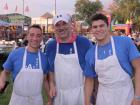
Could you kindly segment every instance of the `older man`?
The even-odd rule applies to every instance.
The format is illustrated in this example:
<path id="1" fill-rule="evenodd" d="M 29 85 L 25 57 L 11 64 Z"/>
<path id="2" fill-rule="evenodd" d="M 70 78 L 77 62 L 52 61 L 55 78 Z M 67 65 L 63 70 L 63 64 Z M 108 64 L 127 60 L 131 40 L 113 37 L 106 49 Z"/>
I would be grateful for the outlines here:
<path id="1" fill-rule="evenodd" d="M 56 16 L 55 16 L 53 20 L 54 27 L 56 35 L 56 38 L 48 43 L 46 52 L 48 59 L 50 67 L 51 72 L 50 75 L 51 79 L 50 80 L 51 92 L 51 96 L 55 96 L 54 99 L 54 105 L 84 105 L 84 82 L 83 71 L 85 64 L 85 55 L 91 45 L 91 42 L 87 39 L 84 37 L 77 35 L 73 33 L 73 28 L 72 19 L 70 15 L 66 14 L 60 14 Z M 56 89 L 56 95 L 54 90 L 54 87 L 53 89 L 55 83 Z"/>

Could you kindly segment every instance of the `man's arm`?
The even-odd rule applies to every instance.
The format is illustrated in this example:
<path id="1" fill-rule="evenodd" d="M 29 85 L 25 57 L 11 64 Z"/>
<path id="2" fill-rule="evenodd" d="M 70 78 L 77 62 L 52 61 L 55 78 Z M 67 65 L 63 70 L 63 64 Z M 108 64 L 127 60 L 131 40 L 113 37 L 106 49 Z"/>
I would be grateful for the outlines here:
<path id="1" fill-rule="evenodd" d="M 7 78 L 10 73 L 8 70 L 3 70 L 0 75 L 0 91 L 3 89 L 6 82 Z"/>
<path id="2" fill-rule="evenodd" d="M 140 45 L 140 41 L 134 43 L 138 46 Z"/>
<path id="3" fill-rule="evenodd" d="M 133 60 L 132 63 L 133 66 L 135 71 L 134 79 L 135 81 L 134 80 L 135 84 L 135 96 L 133 102 L 133 104 L 131 105 L 140 105 L 140 99 L 139 99 L 135 98 L 138 96 L 140 98 L 140 58 L 137 58 Z"/>
<path id="4" fill-rule="evenodd" d="M 85 84 L 84 88 L 85 100 L 85 105 L 90 105 L 90 100 L 92 95 L 94 84 L 94 79 L 89 77 L 85 77 Z"/>
<path id="5" fill-rule="evenodd" d="M 47 97 L 47 101 L 46 105 L 51 105 L 52 103 L 51 96 L 50 98 L 50 93 L 48 92 L 50 92 L 49 79 L 49 75 L 47 74 L 45 75 L 44 76 L 44 86 Z"/>
<path id="6" fill-rule="evenodd" d="M 93 97 L 92 95 L 93 99 L 92 98 L 93 101 L 93 105 L 96 104 L 97 95 L 99 83 L 98 80 L 98 78 L 96 78 L 95 77 L 94 82 L 93 95 L 92 93 Z"/>
<path id="7" fill-rule="evenodd" d="M 50 91 L 50 97 L 52 98 L 56 96 L 56 88 L 55 79 L 54 72 L 49 72 L 49 79 Z"/>

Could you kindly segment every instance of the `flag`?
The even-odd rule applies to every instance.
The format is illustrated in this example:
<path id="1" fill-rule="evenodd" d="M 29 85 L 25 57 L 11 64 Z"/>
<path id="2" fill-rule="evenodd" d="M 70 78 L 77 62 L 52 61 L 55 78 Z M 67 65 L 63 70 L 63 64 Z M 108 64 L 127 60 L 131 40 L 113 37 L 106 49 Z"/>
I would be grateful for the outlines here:
<path id="1" fill-rule="evenodd" d="M 15 11 L 16 13 L 18 9 L 17 5 L 16 4 Z"/>
<path id="2" fill-rule="evenodd" d="M 130 24 L 129 18 L 128 20 L 127 18 L 126 24 Z"/>
<path id="3" fill-rule="evenodd" d="M 8 7 L 7 2 L 4 7 L 4 10 L 8 10 Z"/>
<path id="4" fill-rule="evenodd" d="M 29 7 L 27 5 L 25 8 L 25 12 L 29 12 Z"/>
<path id="5" fill-rule="evenodd" d="M 115 26 L 117 24 L 119 24 L 118 20 L 116 20 L 115 22 Z"/>

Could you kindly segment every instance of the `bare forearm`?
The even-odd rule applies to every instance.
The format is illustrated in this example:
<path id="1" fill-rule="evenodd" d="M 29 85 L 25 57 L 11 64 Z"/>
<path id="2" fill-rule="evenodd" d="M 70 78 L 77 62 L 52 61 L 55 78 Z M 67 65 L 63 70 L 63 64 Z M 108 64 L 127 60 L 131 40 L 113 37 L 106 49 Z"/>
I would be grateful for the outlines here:
<path id="1" fill-rule="evenodd" d="M 0 92 L 2 88 L 3 89 L 7 79 L 9 72 L 8 72 L 4 70 L 3 70 L 0 75 Z"/>
<path id="2" fill-rule="evenodd" d="M 45 91 L 47 95 L 48 97 L 49 95 L 49 80 L 47 76 L 49 75 L 45 75 L 44 78 L 44 85 Z"/>
<path id="3" fill-rule="evenodd" d="M 133 67 L 135 71 L 135 95 L 133 101 L 132 100 L 132 105 L 140 105 L 140 57 L 138 58 L 133 60 L 132 63 Z"/>
<path id="4" fill-rule="evenodd" d="M 135 95 L 140 96 L 140 67 L 139 69 L 135 70 Z"/>
<path id="5" fill-rule="evenodd" d="M 47 101 L 46 105 L 50 105 L 52 102 L 50 95 L 50 91 L 49 80 L 49 75 L 45 75 L 44 78 L 44 86 L 47 97 Z"/>
<path id="6" fill-rule="evenodd" d="M 6 81 L 9 74 L 9 72 L 5 70 L 3 70 L 0 75 L 0 79 L 3 83 L 4 82 Z"/>
<path id="7" fill-rule="evenodd" d="M 140 41 L 136 42 L 135 42 L 138 47 L 140 45 Z"/>
<path id="8" fill-rule="evenodd" d="M 54 96 L 56 96 L 57 92 L 56 94 L 56 87 L 54 74 L 55 73 L 51 72 L 49 74 L 49 79 L 50 91 L 50 95 L 52 99 Z"/>
<path id="9" fill-rule="evenodd" d="M 132 61 L 132 64 L 135 71 L 135 76 L 134 74 L 135 78 L 133 79 L 135 79 L 134 83 L 135 81 L 135 95 L 140 96 L 140 57 L 135 59 Z"/>
<path id="10" fill-rule="evenodd" d="M 84 87 L 85 95 L 85 105 L 90 105 L 90 100 L 92 93 L 94 85 L 94 81 L 93 78 L 86 78 L 85 81 L 85 89 Z"/>
<path id="11" fill-rule="evenodd" d="M 55 79 L 54 74 L 55 73 L 51 72 L 49 74 L 49 81 L 50 79 L 49 83 L 50 87 L 55 85 Z"/>

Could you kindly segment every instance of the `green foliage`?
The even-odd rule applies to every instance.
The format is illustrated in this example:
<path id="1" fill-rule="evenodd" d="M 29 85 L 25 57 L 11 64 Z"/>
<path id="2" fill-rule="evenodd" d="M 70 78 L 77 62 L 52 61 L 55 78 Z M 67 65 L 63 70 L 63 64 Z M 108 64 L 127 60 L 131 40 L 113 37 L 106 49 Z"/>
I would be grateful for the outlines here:
<path id="1" fill-rule="evenodd" d="M 8 80 L 10 83 L 7 88 L 5 92 L 6 93 L 0 94 L 0 105 L 8 105 L 9 103 L 12 91 L 12 87 L 13 87 L 11 76 L 8 78 Z"/>
<path id="2" fill-rule="evenodd" d="M 140 16 L 136 16 L 134 19 L 134 26 L 136 31 L 140 31 Z"/>
<path id="3" fill-rule="evenodd" d="M 103 6 L 101 2 L 99 1 L 93 2 L 95 1 L 85 0 L 78 0 L 75 5 L 76 17 L 77 15 L 78 20 L 84 20 L 88 23 L 90 23 L 90 17 L 97 12 L 97 11 L 102 10 Z"/>
<path id="4" fill-rule="evenodd" d="M 125 23 L 127 19 L 131 19 L 137 15 L 136 13 L 136 9 L 140 7 L 140 1 L 138 0 L 112 0 L 114 1 L 112 5 L 110 7 L 110 11 L 111 11 L 113 16 L 120 22 L 118 23 Z"/>

